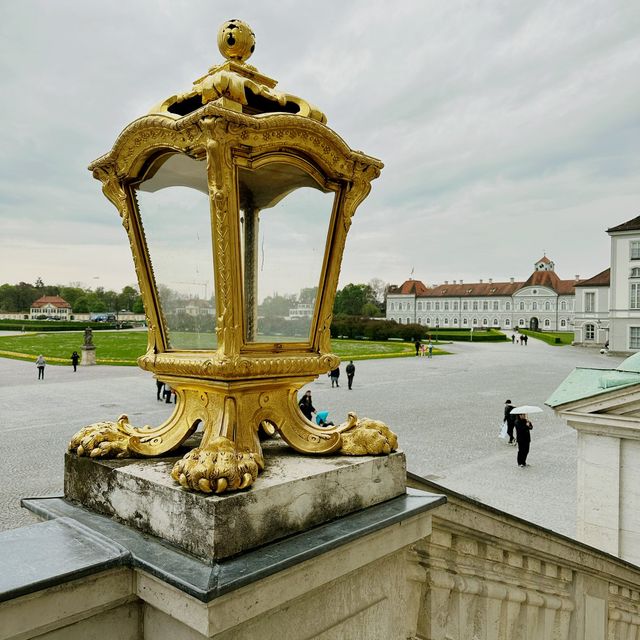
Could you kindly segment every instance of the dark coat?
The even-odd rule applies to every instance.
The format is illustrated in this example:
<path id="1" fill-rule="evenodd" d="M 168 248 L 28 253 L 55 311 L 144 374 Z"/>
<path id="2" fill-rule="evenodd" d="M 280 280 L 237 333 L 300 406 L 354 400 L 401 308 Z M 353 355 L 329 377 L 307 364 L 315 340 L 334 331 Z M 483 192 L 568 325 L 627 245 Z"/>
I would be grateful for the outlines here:
<path id="1" fill-rule="evenodd" d="M 309 420 L 312 420 L 312 414 L 316 411 L 312 404 L 311 400 L 307 400 L 307 396 L 303 396 L 299 403 L 299 407 L 304 416 Z"/>
<path id="2" fill-rule="evenodd" d="M 330 377 L 335 378 L 339 378 L 340 374 L 340 370 L 338 366 L 337 368 L 336 368 L 330 372 Z"/>
<path id="3" fill-rule="evenodd" d="M 507 422 L 508 426 L 514 426 L 516 419 L 516 415 L 511 414 L 511 410 L 515 407 L 511 404 L 506 404 L 504 410 L 504 418 Z"/>
<path id="4" fill-rule="evenodd" d="M 515 420 L 515 427 L 517 436 L 517 440 L 519 444 L 523 444 L 531 442 L 531 436 L 530 432 L 533 426 L 530 421 L 519 416 Z"/>
<path id="5" fill-rule="evenodd" d="M 346 366 L 346 372 L 348 376 L 353 376 L 355 373 L 355 365 L 351 363 Z"/>

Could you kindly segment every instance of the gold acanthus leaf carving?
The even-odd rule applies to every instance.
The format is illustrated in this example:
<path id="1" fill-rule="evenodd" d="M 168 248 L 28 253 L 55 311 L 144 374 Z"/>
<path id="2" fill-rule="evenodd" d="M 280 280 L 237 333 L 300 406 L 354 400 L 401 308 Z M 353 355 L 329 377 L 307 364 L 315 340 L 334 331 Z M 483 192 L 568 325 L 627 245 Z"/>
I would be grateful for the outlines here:
<path id="1" fill-rule="evenodd" d="M 336 429 L 342 433 L 342 446 L 339 452 L 344 455 L 373 455 L 388 454 L 397 449 L 398 445 L 397 436 L 381 421 L 368 418 L 359 419 L 355 412 L 349 412 L 347 421 Z"/>

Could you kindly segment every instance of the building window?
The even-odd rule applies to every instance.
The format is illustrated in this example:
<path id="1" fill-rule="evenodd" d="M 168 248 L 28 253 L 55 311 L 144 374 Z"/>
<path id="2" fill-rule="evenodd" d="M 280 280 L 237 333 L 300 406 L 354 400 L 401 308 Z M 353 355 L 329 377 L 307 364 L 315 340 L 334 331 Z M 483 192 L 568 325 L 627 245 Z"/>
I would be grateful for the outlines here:
<path id="1" fill-rule="evenodd" d="M 493 310 L 499 310 L 499 303 L 498 301 L 494 301 L 493 304 Z"/>
<path id="2" fill-rule="evenodd" d="M 549 311 L 550 309 L 550 302 L 548 301 L 546 302 L 545 303 L 545 311 Z"/>
<path id="3" fill-rule="evenodd" d="M 511 309 L 511 304 L 510 302 L 506 302 L 505 307 L 506 311 L 510 311 Z"/>
<path id="4" fill-rule="evenodd" d="M 489 305 L 488 301 L 483 301 L 483 310 L 485 310 L 485 311 L 489 309 Z"/>
<path id="5" fill-rule="evenodd" d="M 493 326 L 498 326 L 499 324 L 498 320 L 499 319 L 495 318 L 493 320 Z"/>
<path id="6" fill-rule="evenodd" d="M 420 316 L 418 319 L 417 317 L 417 322 L 418 324 L 422 324 L 422 319 Z"/>
<path id="7" fill-rule="evenodd" d="M 426 318 L 425 324 L 428 326 L 430 326 L 430 322 L 431 324 L 430 318 Z"/>
<path id="8" fill-rule="evenodd" d="M 585 340 L 595 340 L 595 326 L 592 324 L 585 324 L 584 327 L 585 336 Z"/>
<path id="9" fill-rule="evenodd" d="M 402 318 L 398 318 L 398 323 L 401 324 L 402 324 Z"/>
<path id="10" fill-rule="evenodd" d="M 630 309 L 640 309 L 640 283 L 631 283 L 630 288 Z"/>
<path id="11" fill-rule="evenodd" d="M 419 301 L 417 304 L 417 310 L 422 310 L 422 302 Z"/>
<path id="12" fill-rule="evenodd" d="M 476 326 L 478 325 L 478 321 L 477 318 L 473 318 L 472 324 L 474 325 L 472 326 Z"/>
<path id="13" fill-rule="evenodd" d="M 488 320 L 487 318 L 483 318 L 482 322 L 483 326 L 488 326 Z"/>
<path id="14" fill-rule="evenodd" d="M 439 302 L 435 302 L 435 310 L 439 310 L 440 308 L 440 304 Z"/>
<path id="15" fill-rule="evenodd" d="M 431 310 L 431 303 L 429 300 L 426 304 L 426 310 Z"/>
<path id="16" fill-rule="evenodd" d="M 561 310 L 564 311 L 566 310 L 567 306 L 567 305 L 566 301 L 562 301 L 561 304 Z"/>
<path id="17" fill-rule="evenodd" d="M 631 241 L 630 244 L 630 259 L 634 260 L 636 259 L 640 259 L 640 241 Z"/>
<path id="18" fill-rule="evenodd" d="M 562 327 L 566 327 L 566 320 L 562 319 L 560 323 L 561 328 Z"/>
<path id="19" fill-rule="evenodd" d="M 463 318 L 462 324 L 465 325 L 469 324 L 468 323 L 468 322 L 467 318 Z"/>
<path id="20" fill-rule="evenodd" d="M 585 312 L 589 312 L 593 313 L 595 310 L 595 292 L 589 292 L 584 294 L 584 308 Z"/>
<path id="21" fill-rule="evenodd" d="M 411 324 L 411 319 L 407 317 L 406 320 L 406 324 Z"/>
<path id="22" fill-rule="evenodd" d="M 459 303 L 456 301 L 454 301 L 453 304 L 453 310 L 457 311 L 459 308 Z"/>
<path id="23" fill-rule="evenodd" d="M 520 303 L 520 310 L 523 311 L 525 310 L 525 304 L 522 300 Z"/>
<path id="24" fill-rule="evenodd" d="M 458 319 L 456 318 L 453 319 L 453 324 L 456 325 L 458 324 Z"/>
<path id="25" fill-rule="evenodd" d="M 518 321 L 519 328 L 520 327 L 524 327 L 525 325 L 525 320 L 522 318 L 521 317 Z"/>
<path id="26" fill-rule="evenodd" d="M 444 303 L 444 310 L 447 311 L 449 310 L 449 303 L 450 302 L 446 301 Z"/>
<path id="27" fill-rule="evenodd" d="M 478 310 L 478 301 L 473 301 L 473 310 L 476 311 Z"/>
<path id="28" fill-rule="evenodd" d="M 448 325 L 449 323 L 449 321 L 447 317 L 445 317 L 444 320 L 444 325 Z"/>
<path id="29" fill-rule="evenodd" d="M 631 271 L 630 277 L 640 277 L 640 268 L 635 267 L 637 268 L 632 268 Z"/>
<path id="30" fill-rule="evenodd" d="M 468 309 L 468 303 L 467 301 L 463 301 L 462 305 L 462 309 L 465 311 L 469 310 Z"/>
<path id="31" fill-rule="evenodd" d="M 504 323 L 506 328 L 510 326 L 510 319 L 506 318 Z"/>
<path id="32" fill-rule="evenodd" d="M 546 328 L 550 327 L 550 323 L 549 319 L 545 319 L 544 321 L 544 325 Z"/>
<path id="33" fill-rule="evenodd" d="M 630 327 L 629 342 L 629 349 L 640 349 L 640 327 Z"/>

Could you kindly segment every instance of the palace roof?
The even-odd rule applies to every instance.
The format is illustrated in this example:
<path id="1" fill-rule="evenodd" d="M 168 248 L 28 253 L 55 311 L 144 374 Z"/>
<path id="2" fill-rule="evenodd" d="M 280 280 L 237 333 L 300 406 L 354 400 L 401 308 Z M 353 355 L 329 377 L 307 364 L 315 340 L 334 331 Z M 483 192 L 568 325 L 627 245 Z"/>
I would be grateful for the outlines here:
<path id="1" fill-rule="evenodd" d="M 607 229 L 607 233 L 629 231 L 640 230 L 640 215 L 630 220 L 619 225 Z"/>
<path id="2" fill-rule="evenodd" d="M 31 308 L 39 308 L 44 306 L 50 304 L 57 308 L 71 308 L 71 305 L 69 303 L 59 296 L 43 296 L 31 304 Z"/>
<path id="3" fill-rule="evenodd" d="M 388 294 L 405 295 L 414 294 L 418 296 L 428 295 L 429 290 L 425 284 L 418 280 L 409 279 L 399 286 L 394 285 L 390 285 L 388 289 Z"/>
<path id="4" fill-rule="evenodd" d="M 591 278 L 578 282 L 575 286 L 610 286 L 610 268 L 608 268 L 596 275 Z"/>

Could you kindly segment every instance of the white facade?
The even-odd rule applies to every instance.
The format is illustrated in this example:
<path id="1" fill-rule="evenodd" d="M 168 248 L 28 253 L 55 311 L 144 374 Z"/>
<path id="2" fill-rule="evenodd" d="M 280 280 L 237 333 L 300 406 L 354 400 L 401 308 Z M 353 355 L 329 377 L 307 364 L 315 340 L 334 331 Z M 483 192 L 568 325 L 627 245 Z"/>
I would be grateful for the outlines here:
<path id="1" fill-rule="evenodd" d="M 579 344 L 585 346 L 603 347 L 609 342 L 609 305 L 610 286 L 598 281 L 609 281 L 607 278 L 597 276 L 576 286 L 574 330 L 574 344 Z M 603 272 L 602 276 L 608 272 Z"/>

